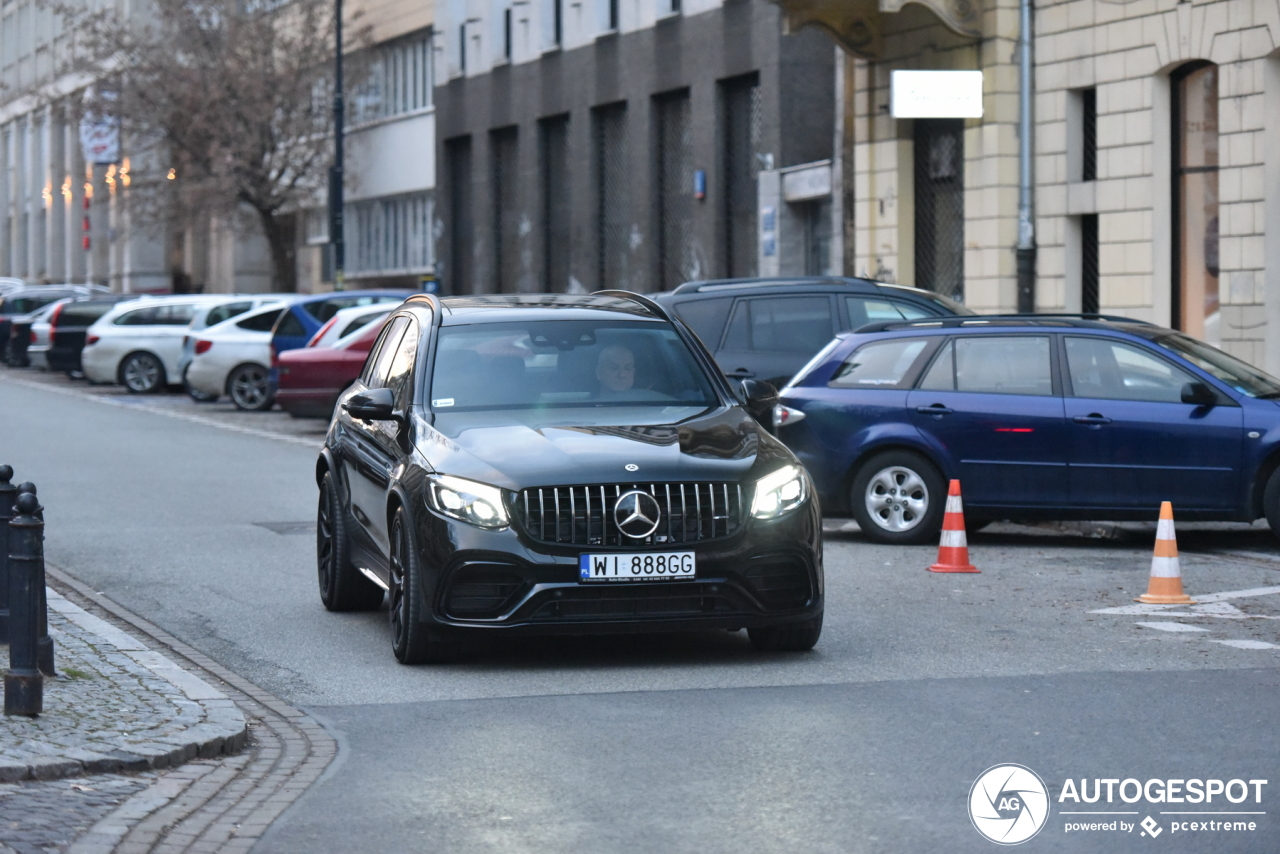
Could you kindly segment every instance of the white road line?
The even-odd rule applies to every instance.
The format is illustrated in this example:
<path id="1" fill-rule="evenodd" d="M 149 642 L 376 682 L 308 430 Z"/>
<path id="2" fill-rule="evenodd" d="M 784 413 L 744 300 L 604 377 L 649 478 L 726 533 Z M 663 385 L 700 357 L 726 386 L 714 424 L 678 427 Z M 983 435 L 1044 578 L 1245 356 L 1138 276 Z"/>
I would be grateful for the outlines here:
<path id="1" fill-rule="evenodd" d="M 1230 591 L 1214 594 L 1198 595 L 1194 597 L 1198 602 L 1205 603 L 1218 602 L 1238 598 L 1246 598 L 1280 593 L 1280 586 L 1271 586 L 1235 591 Z"/>
<path id="2" fill-rule="evenodd" d="M 1257 650 L 1266 649 L 1280 649 L 1280 645 L 1254 640 L 1212 640 L 1211 642 L 1217 643 L 1236 648 L 1243 649 Z"/>
<path id="3" fill-rule="evenodd" d="M 32 388 L 130 410 L 140 410 L 163 416 L 237 433 L 281 441 L 315 450 L 320 448 L 324 442 L 259 429 L 230 424 L 203 416 L 173 411 L 166 408 L 135 402 L 138 398 L 129 398 L 127 403 L 102 396 L 90 394 L 74 389 L 64 388 L 26 380 L 4 377 L 4 381 Z"/>
<path id="4" fill-rule="evenodd" d="M 1167 632 L 1206 632 L 1209 630 L 1204 628 L 1175 622 L 1138 622 L 1136 625 Z"/>

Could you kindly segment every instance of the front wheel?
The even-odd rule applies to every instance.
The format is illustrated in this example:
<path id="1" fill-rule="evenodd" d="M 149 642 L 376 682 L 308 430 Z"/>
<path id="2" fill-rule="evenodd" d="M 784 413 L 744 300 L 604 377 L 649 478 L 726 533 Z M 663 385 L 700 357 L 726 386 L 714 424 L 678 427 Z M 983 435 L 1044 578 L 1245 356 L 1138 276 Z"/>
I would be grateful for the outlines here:
<path id="1" fill-rule="evenodd" d="M 120 366 L 120 381 L 130 393 L 145 394 L 156 392 L 165 382 L 165 369 L 159 359 L 151 353 L 142 352 L 130 354 Z"/>
<path id="2" fill-rule="evenodd" d="M 256 364 L 245 364 L 237 367 L 228 376 L 227 391 L 236 408 L 245 411 L 263 411 L 269 409 L 275 401 L 270 390 L 267 368 Z"/>
<path id="3" fill-rule="evenodd" d="M 421 569 L 407 515 L 403 508 L 396 508 L 391 527 L 390 584 L 389 596 L 393 654 L 401 664 L 443 663 L 454 659 L 458 651 L 456 644 L 446 641 L 423 620 Z"/>
<path id="4" fill-rule="evenodd" d="M 862 531 L 873 541 L 888 544 L 922 544 L 938 537 L 946 498 L 945 482 L 933 465 L 920 455 L 907 451 L 890 451 L 876 456 L 864 463 L 855 476 L 851 492 L 852 512 Z"/>
<path id="5" fill-rule="evenodd" d="M 1280 538 L 1280 467 L 1270 475 L 1265 489 L 1263 507 L 1266 518 L 1274 534 Z"/>
<path id="6" fill-rule="evenodd" d="M 349 536 L 345 519 L 345 510 L 332 472 L 326 472 L 321 480 L 317 519 L 317 566 L 320 597 L 327 610 L 337 612 L 371 610 L 379 607 L 383 599 L 383 590 L 366 577 L 351 563 L 349 553 Z"/>

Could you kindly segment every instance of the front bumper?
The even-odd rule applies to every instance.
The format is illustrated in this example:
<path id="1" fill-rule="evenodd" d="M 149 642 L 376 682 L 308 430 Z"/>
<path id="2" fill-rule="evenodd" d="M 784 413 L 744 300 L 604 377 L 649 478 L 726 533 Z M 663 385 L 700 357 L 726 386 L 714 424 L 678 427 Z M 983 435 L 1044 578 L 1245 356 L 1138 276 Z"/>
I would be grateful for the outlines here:
<path id="1" fill-rule="evenodd" d="M 822 615 L 824 594 L 820 517 L 816 501 L 811 501 L 781 519 L 765 522 L 750 519 L 739 532 L 728 538 L 663 548 L 662 552 L 693 551 L 697 559 L 697 578 L 689 581 L 622 583 L 580 583 L 578 565 L 580 553 L 659 551 L 638 547 L 633 549 L 549 545 L 533 541 L 512 528 L 496 532 L 485 531 L 427 512 L 420 514 L 416 533 L 429 621 L 440 629 L 542 634 L 586 634 L 715 628 L 738 629 L 808 621 Z"/>

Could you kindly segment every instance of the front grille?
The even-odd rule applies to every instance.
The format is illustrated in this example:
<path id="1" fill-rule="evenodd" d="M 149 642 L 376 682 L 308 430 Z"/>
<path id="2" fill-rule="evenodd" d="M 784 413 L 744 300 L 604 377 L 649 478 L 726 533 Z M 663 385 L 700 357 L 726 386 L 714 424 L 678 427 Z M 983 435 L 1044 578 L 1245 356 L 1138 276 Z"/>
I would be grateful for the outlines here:
<path id="1" fill-rule="evenodd" d="M 517 498 L 515 512 L 520 525 L 529 537 L 543 543 L 588 546 L 633 546 L 695 543 L 730 536 L 741 527 L 744 515 L 742 487 L 735 483 L 659 483 L 568 486 L 525 489 Z M 646 491 L 656 499 L 662 515 L 657 528 L 649 537 L 635 538 L 623 534 L 614 522 L 613 509 L 619 497 L 632 490 Z"/>
<path id="2" fill-rule="evenodd" d="M 605 585 L 561 589 L 556 597 L 542 604 L 531 616 L 534 621 L 584 619 L 677 617 L 736 613 L 741 609 L 728 596 L 724 585 L 709 585 L 681 582 L 670 584 L 634 585 Z"/>
<path id="3" fill-rule="evenodd" d="M 744 574 L 747 582 L 764 605 L 776 608 L 798 607 L 807 602 L 811 595 L 809 573 L 804 563 L 796 559 L 780 562 L 770 562 L 758 563 L 749 567 Z"/>
<path id="4" fill-rule="evenodd" d="M 523 580 L 508 567 L 497 565 L 469 566 L 456 573 L 449 585 L 446 608 L 450 615 L 472 617 L 497 615 L 523 586 Z"/>

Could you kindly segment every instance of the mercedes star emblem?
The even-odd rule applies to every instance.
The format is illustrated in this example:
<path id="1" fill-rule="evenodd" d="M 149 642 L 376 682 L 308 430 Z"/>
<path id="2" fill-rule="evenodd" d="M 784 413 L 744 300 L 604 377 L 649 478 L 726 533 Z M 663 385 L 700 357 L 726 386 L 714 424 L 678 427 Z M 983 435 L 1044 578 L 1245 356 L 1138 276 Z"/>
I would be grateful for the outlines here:
<path id="1" fill-rule="evenodd" d="M 623 534 L 634 539 L 643 539 L 653 534 L 658 527 L 661 519 L 661 509 L 656 499 L 648 493 L 640 490 L 631 490 L 621 495 L 615 504 L 613 513 L 616 525 Z"/>
<path id="2" fill-rule="evenodd" d="M 626 464 L 624 467 L 626 471 L 630 472 L 634 472 L 638 470 L 639 466 L 636 464 Z"/>

